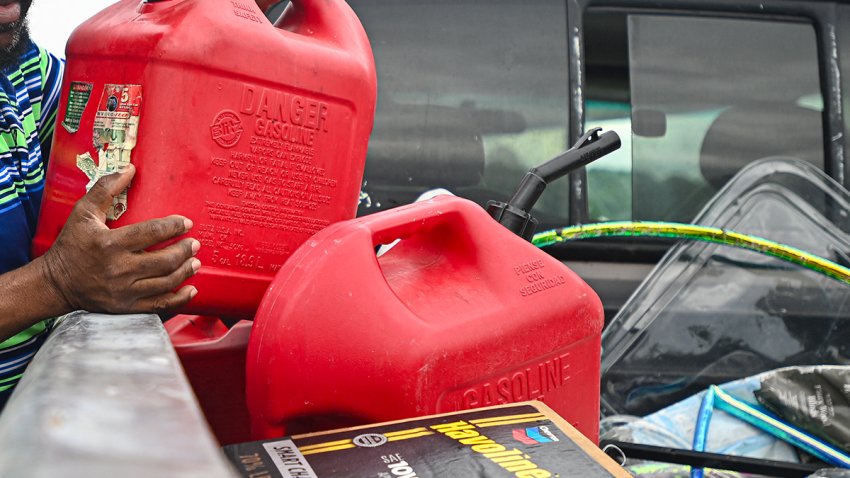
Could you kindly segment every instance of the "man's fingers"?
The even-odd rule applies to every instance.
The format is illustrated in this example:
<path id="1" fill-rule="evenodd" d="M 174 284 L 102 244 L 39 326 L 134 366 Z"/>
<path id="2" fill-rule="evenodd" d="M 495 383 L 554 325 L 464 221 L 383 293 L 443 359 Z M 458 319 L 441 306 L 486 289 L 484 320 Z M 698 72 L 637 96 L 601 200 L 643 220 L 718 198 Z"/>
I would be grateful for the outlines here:
<path id="1" fill-rule="evenodd" d="M 134 284 L 133 289 L 140 297 L 156 296 L 170 291 L 175 289 L 187 279 L 193 276 L 199 269 L 201 265 L 200 261 L 195 258 L 188 259 L 178 268 L 167 275 L 139 280 Z"/>
<path id="2" fill-rule="evenodd" d="M 174 293 L 169 292 L 160 295 L 139 300 L 136 305 L 136 309 L 146 311 L 152 311 L 161 312 L 181 307 L 189 302 L 197 293 L 197 289 L 192 286 L 186 286 Z"/>
<path id="3" fill-rule="evenodd" d="M 85 197 L 97 210 L 105 216 L 106 213 L 113 203 L 113 199 L 126 189 L 129 185 L 135 173 L 135 168 L 131 163 L 127 167 L 120 172 L 108 175 L 101 178 L 94 184 Z"/>
<path id="4" fill-rule="evenodd" d="M 126 226 L 113 230 L 116 235 L 116 242 L 123 247 L 133 251 L 139 251 L 186 233 L 190 230 L 193 224 L 189 219 L 182 216 L 173 215 L 168 217 L 151 220 Z"/>
<path id="5" fill-rule="evenodd" d="M 188 238 L 182 240 L 162 249 L 150 252 L 141 252 L 137 254 L 134 266 L 137 277 L 144 279 L 168 275 L 184 264 L 187 259 L 196 255 L 200 247 L 200 242 L 195 239 Z"/>

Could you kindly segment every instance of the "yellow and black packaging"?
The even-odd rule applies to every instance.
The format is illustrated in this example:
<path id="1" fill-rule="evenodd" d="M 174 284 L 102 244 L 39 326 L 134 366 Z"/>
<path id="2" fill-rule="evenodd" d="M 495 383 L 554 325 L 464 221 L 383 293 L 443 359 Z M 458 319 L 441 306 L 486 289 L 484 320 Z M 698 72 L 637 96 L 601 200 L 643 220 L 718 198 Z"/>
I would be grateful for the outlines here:
<path id="1" fill-rule="evenodd" d="M 336 477 L 369 478 L 421 478 L 454 477 L 474 478 L 625 477 L 630 476 L 591 442 L 541 402 L 527 402 L 346 429 L 228 446 L 223 450 L 244 478 L 319 478 Z"/>

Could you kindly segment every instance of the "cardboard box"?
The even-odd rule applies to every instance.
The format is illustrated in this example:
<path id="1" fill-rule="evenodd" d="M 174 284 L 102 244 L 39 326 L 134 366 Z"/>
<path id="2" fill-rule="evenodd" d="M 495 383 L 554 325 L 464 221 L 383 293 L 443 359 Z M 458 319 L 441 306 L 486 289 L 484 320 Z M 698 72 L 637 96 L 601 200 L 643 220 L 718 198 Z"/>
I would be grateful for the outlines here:
<path id="1" fill-rule="evenodd" d="M 257 478 L 316 478 L 339 477 L 366 478 L 427 478 L 446 477 L 457 478 L 496 477 L 533 478 L 564 477 L 627 477 L 631 476 L 591 442 L 540 401 L 520 403 L 346 429 L 226 446 L 224 452 L 244 477 Z"/>

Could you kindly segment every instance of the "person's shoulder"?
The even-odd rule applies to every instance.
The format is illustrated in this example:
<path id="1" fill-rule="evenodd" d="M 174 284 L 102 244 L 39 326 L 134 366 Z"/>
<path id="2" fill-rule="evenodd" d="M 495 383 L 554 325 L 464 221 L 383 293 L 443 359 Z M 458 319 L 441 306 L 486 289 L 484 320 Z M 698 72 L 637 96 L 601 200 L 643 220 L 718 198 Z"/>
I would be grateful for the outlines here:
<path id="1" fill-rule="evenodd" d="M 17 66 L 25 65 L 32 62 L 36 59 L 38 59 L 42 62 L 61 63 L 65 61 L 60 56 L 40 46 L 33 39 L 26 39 L 27 43 L 26 47 L 22 49 L 22 52 L 18 59 Z"/>
<path id="2" fill-rule="evenodd" d="M 23 71 L 21 72 L 29 71 L 30 75 L 38 71 L 42 80 L 42 84 L 47 90 L 51 90 L 61 82 L 62 71 L 64 66 L 64 60 L 46 49 L 41 47 L 31 40 L 28 40 L 30 44 L 21 56 L 18 65 Z M 39 67 L 37 70 L 33 67 L 37 64 Z"/>
<path id="3" fill-rule="evenodd" d="M 22 56 L 22 63 L 33 58 L 38 57 L 42 62 L 59 63 L 63 63 L 64 61 L 60 56 L 40 46 L 32 40 L 29 40 L 30 46 L 24 53 Z"/>

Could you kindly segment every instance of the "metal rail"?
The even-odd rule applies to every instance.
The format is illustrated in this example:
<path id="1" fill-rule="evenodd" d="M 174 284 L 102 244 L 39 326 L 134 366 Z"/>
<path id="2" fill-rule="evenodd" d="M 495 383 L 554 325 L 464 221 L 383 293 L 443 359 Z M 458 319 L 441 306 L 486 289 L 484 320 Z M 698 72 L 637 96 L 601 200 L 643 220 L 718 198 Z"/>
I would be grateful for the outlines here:
<path id="1" fill-rule="evenodd" d="M 154 315 L 134 315 L 114 316 L 77 312 L 62 318 L 30 366 L 0 418 L 0 476 L 91 478 L 120 476 L 124 478 L 175 477 L 234 478 L 235 474 L 219 450 L 159 318 Z"/>

